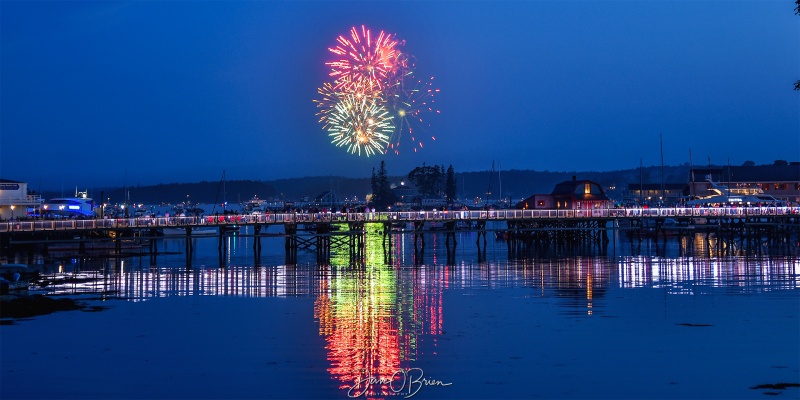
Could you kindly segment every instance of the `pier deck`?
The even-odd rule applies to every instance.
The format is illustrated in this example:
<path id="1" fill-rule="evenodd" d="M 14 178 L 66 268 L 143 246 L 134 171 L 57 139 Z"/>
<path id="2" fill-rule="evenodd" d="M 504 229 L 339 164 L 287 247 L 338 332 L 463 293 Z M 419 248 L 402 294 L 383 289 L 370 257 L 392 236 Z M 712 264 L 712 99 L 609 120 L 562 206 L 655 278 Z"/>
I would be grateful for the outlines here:
<path id="1" fill-rule="evenodd" d="M 315 250 L 321 262 L 330 258 L 331 246 L 345 246 L 350 249 L 352 259 L 363 258 L 365 224 L 380 223 L 386 249 L 391 249 L 394 234 L 412 233 L 414 249 L 425 249 L 425 236 L 432 231 L 443 233 L 448 250 L 455 250 L 457 230 L 477 231 L 477 246 L 486 248 L 487 232 L 494 231 L 507 241 L 510 255 L 524 254 L 532 249 L 552 244 L 572 246 L 609 242 L 608 230 L 612 228 L 626 230 L 631 237 L 660 237 L 689 235 L 697 231 L 714 232 L 719 236 L 751 242 L 790 243 L 800 242 L 800 207 L 732 207 L 727 208 L 632 208 L 577 210 L 499 210 L 387 212 L 343 213 L 338 212 L 282 213 L 259 215 L 220 215 L 196 217 L 147 217 L 107 219 L 49 220 L 28 220 L 0 223 L 0 256 L 11 256 L 16 250 L 40 248 L 46 253 L 67 242 L 77 246 L 76 254 L 85 254 L 100 241 L 113 246 L 113 254 L 122 255 L 126 239 L 138 241 L 139 245 L 149 245 L 148 255 L 158 255 L 157 242 L 151 239 L 163 234 L 163 230 L 178 228 L 185 239 L 185 252 L 190 266 L 195 229 L 212 230 L 219 239 L 220 265 L 224 264 L 222 255 L 227 245 L 224 236 L 238 233 L 241 227 L 252 226 L 254 241 L 254 258 L 260 263 L 261 239 L 277 235 L 265 232 L 270 225 L 281 225 L 284 229 L 285 244 L 287 263 L 296 263 L 298 250 Z M 345 230 L 335 225 L 347 225 Z M 489 221 L 496 222 L 486 228 Z"/>
<path id="2" fill-rule="evenodd" d="M 420 211 L 349 213 L 331 212 L 303 213 L 273 213 L 261 215 L 226 215 L 193 217 L 150 217 L 103 219 L 27 220 L 0 223 L 0 233 L 47 231 L 79 231 L 96 230 L 172 228 L 178 227 L 187 228 L 268 225 L 383 222 L 396 224 L 422 222 L 440 223 L 461 221 L 469 223 L 491 221 L 511 222 L 576 221 L 596 220 L 601 221 L 633 221 L 664 218 L 683 219 L 705 219 L 709 224 L 721 219 L 796 219 L 800 217 L 800 207 L 730 207 L 726 208 L 626 208 L 579 210 L 518 210 Z"/>

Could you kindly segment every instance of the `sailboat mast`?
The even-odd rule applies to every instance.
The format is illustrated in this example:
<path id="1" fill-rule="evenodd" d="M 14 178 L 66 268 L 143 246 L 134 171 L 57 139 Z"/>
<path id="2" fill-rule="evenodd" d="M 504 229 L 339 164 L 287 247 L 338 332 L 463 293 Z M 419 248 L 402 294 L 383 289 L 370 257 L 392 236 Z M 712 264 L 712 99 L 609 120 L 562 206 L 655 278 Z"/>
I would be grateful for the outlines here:
<path id="1" fill-rule="evenodd" d="M 690 197 L 693 198 L 695 197 L 695 178 L 693 166 L 692 153 L 691 149 L 689 149 L 690 163 Z"/>
<path id="2" fill-rule="evenodd" d="M 465 174 L 462 173 L 462 186 L 461 190 L 462 194 L 462 203 L 466 204 L 467 203 L 465 185 Z"/>
<path id="3" fill-rule="evenodd" d="M 643 180 L 643 174 L 642 157 L 640 157 L 640 183 L 639 196 L 639 200 L 640 206 L 642 205 L 644 201 Z"/>
<path id="4" fill-rule="evenodd" d="M 226 204 L 225 203 L 225 170 L 223 170 L 222 176 L 214 202 L 214 206 L 211 211 L 215 213 L 216 207 L 219 203 L 218 201 L 219 199 L 220 190 L 222 191 L 223 197 L 223 215 L 224 213 Z"/>
<path id="5" fill-rule="evenodd" d="M 660 134 L 660 145 L 661 167 L 661 201 L 665 201 L 664 173 L 664 166 L 663 145 L 663 136 L 664 135 Z"/>
<path id="6" fill-rule="evenodd" d="M 226 196 L 226 181 L 225 177 L 226 173 L 224 169 L 223 171 L 222 176 L 222 181 L 223 201 L 223 211 L 225 210 L 227 205 Z"/>
<path id="7" fill-rule="evenodd" d="M 488 207 L 489 200 L 491 192 L 491 184 L 494 171 L 494 160 L 492 163 L 492 168 L 490 174 L 489 180 L 489 184 L 487 189 L 486 196 L 485 207 Z"/>
<path id="8" fill-rule="evenodd" d="M 503 200 L 502 193 L 502 189 L 501 170 L 501 165 L 499 161 L 498 164 L 498 173 L 499 193 L 499 199 L 502 203 Z"/>
<path id="9" fill-rule="evenodd" d="M 730 197 L 731 179 L 731 171 L 730 160 L 728 157 L 728 177 L 727 182 L 728 194 Z"/>

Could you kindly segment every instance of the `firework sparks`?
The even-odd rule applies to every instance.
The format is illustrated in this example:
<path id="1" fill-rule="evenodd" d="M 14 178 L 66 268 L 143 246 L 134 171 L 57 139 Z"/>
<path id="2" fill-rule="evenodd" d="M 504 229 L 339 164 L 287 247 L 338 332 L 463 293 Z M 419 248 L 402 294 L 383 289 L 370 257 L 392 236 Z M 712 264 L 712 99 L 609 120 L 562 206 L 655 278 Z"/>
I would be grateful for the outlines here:
<path id="1" fill-rule="evenodd" d="M 412 79 L 403 79 L 387 102 L 387 106 L 397 119 L 397 128 L 390 138 L 389 149 L 399 155 L 402 138 L 407 135 L 414 146 L 414 152 L 423 147 L 422 141 L 416 136 L 415 131 L 422 131 L 425 135 L 429 126 L 426 116 L 441 113 L 435 106 L 435 100 L 434 95 L 440 91 L 433 87 L 433 77 L 426 81 L 418 80 L 407 86 L 406 82 Z M 405 78 L 412 78 L 410 71 Z M 434 141 L 436 137 L 430 136 Z"/>
<path id="2" fill-rule="evenodd" d="M 329 49 L 338 59 L 324 63 L 331 67 L 330 77 L 334 77 L 333 82 L 326 82 L 318 90 L 319 98 L 315 100 L 319 121 L 337 147 L 346 147 L 349 153 L 360 155 L 384 154 L 391 151 L 398 155 L 401 141 L 411 140 L 415 152 L 423 147 L 423 143 L 414 135 L 421 130 L 427 135 L 427 115 L 440 113 L 434 106 L 434 94 L 440 91 L 433 88 L 433 78 L 424 81 L 415 79 L 416 58 L 397 49 L 406 43 L 382 31 L 375 37 L 363 24 L 360 29 L 352 27 L 349 38 L 341 35 L 337 38 L 338 46 Z"/>
<path id="3" fill-rule="evenodd" d="M 370 156 L 376 154 L 383 154 L 388 143 L 389 137 L 395 129 L 392 123 L 392 117 L 385 108 L 376 100 L 365 97 L 358 97 L 353 94 L 347 94 L 336 104 L 327 116 L 328 130 L 332 143 L 338 147 L 346 147 L 348 152 L 353 154 Z"/>
<path id="4" fill-rule="evenodd" d="M 318 89 L 319 99 L 313 100 L 317 105 L 318 110 L 316 115 L 319 117 L 319 122 L 323 125 L 323 129 L 326 130 L 329 128 L 328 115 L 335 110 L 336 105 L 349 94 L 353 95 L 357 99 L 363 99 L 381 102 L 382 93 L 369 87 L 366 87 L 363 83 L 358 83 L 346 84 L 351 89 L 346 91 L 341 89 L 334 83 L 325 82 L 322 87 Z"/>
<path id="5" fill-rule="evenodd" d="M 336 79 L 337 87 L 347 90 L 352 89 L 348 85 L 360 83 L 370 89 L 382 89 L 388 75 L 393 70 L 397 52 L 395 48 L 397 41 L 393 40 L 391 36 L 381 31 L 374 40 L 370 31 L 363 24 L 360 30 L 355 27 L 351 28 L 350 34 L 351 40 L 343 36 L 338 37 L 338 46 L 328 50 L 340 58 L 327 63 L 332 69 L 329 75 Z"/>

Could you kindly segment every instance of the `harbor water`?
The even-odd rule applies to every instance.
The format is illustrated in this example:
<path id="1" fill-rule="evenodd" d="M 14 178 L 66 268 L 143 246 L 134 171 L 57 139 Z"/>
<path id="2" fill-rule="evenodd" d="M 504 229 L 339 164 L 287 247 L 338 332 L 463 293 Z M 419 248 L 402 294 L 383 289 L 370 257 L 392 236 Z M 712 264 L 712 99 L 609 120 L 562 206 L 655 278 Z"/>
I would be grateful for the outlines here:
<path id="1" fill-rule="evenodd" d="M 508 243 L 491 235 L 485 241 L 473 231 L 458 231 L 454 251 L 446 245 L 444 232 L 426 232 L 424 248 L 410 233 L 394 235 L 388 248 L 379 227 L 368 224 L 363 256 L 355 260 L 346 245 L 332 245 L 330 260 L 319 261 L 315 252 L 299 250 L 296 264 L 287 264 L 283 237 L 263 238 L 260 258 L 254 253 L 252 230 L 224 237 L 192 237 L 193 251 L 187 263 L 183 237 L 158 238 L 158 255 L 41 261 L 43 283 L 32 292 L 80 300 L 85 308 L 20 319 L 4 319 L 0 329 L 0 397 L 77 399 L 398 398 L 719 398 L 800 397 L 800 265 L 797 244 L 740 246 L 703 235 L 662 240 L 631 238 L 614 231 L 608 244 L 542 248 L 509 258 Z M 270 227 L 266 233 L 279 233 L 279 227 Z"/>

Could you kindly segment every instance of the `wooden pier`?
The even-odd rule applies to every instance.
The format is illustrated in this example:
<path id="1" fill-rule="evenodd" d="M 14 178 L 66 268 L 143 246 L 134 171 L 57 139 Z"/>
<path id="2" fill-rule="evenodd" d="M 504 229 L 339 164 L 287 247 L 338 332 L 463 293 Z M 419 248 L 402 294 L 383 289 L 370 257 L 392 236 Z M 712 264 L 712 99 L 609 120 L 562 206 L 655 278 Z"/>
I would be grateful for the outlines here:
<path id="1" fill-rule="evenodd" d="M 57 248 L 70 247 L 74 255 L 91 255 L 93 249 L 102 244 L 114 257 L 137 255 L 129 247 L 140 246 L 139 255 L 158 255 L 156 238 L 162 235 L 164 229 L 180 228 L 184 239 L 187 266 L 191 267 L 193 239 L 199 232 L 212 230 L 219 241 L 220 265 L 224 264 L 228 236 L 237 234 L 242 227 L 252 227 L 254 258 L 257 266 L 261 261 L 262 238 L 283 236 L 287 264 L 296 264 L 299 251 L 315 252 L 319 263 L 327 263 L 331 257 L 331 248 L 347 247 L 351 261 L 364 260 L 365 224 L 380 224 L 385 252 L 390 258 L 394 235 L 411 233 L 416 256 L 424 251 L 426 236 L 433 232 L 444 233 L 449 263 L 457 245 L 457 232 L 467 230 L 477 233 L 476 246 L 485 250 L 488 235 L 501 235 L 508 245 L 509 257 L 523 256 L 545 246 L 567 247 L 600 245 L 609 242 L 609 229 L 624 231 L 631 240 L 642 240 L 647 237 L 659 240 L 674 236 L 682 237 L 702 232 L 742 243 L 797 243 L 800 239 L 800 207 L 732 207 L 728 208 L 667 208 L 645 209 L 636 208 L 573 210 L 493 210 L 341 213 L 335 212 L 189 217 L 64 220 L 30 220 L 0 223 L 0 257 L 11 259 L 16 252 L 40 252 L 46 255 Z M 265 233 L 266 228 L 274 225 L 283 226 L 283 233 Z M 493 230 L 487 229 L 488 222 L 493 222 Z"/>

